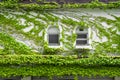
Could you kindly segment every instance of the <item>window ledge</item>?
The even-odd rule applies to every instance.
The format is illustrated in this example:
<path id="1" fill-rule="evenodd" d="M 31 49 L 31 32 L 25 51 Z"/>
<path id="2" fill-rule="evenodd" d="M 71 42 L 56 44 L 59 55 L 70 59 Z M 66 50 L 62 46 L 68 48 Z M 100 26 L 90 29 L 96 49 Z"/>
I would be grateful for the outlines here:
<path id="1" fill-rule="evenodd" d="M 76 48 L 81 48 L 92 49 L 92 46 L 88 45 L 76 45 Z"/>
<path id="2" fill-rule="evenodd" d="M 52 48 L 60 48 L 62 46 L 58 45 L 50 45 L 47 47 Z"/>

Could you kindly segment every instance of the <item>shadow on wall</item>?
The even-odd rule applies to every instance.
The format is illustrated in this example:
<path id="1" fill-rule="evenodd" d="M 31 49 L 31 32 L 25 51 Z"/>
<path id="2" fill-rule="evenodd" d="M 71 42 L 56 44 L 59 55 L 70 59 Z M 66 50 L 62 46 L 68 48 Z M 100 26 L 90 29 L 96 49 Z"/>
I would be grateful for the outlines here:
<path id="1" fill-rule="evenodd" d="M 7 79 L 9 78 L 5 79 L 0 79 L 1 80 L 49 80 L 49 78 L 47 77 L 34 77 L 28 76 L 30 77 L 18 78 L 11 78 Z M 116 80 L 116 78 L 104 77 L 90 77 L 92 78 L 78 76 L 78 78 L 77 76 L 78 80 Z M 75 80 L 75 77 L 73 76 L 63 76 L 59 77 L 54 77 L 50 80 Z"/>
<path id="2" fill-rule="evenodd" d="M 78 78 L 77 76 L 78 80 L 114 80 L 114 78 L 106 77 L 90 77 L 92 78 L 78 76 Z M 53 77 L 53 80 L 75 80 L 75 77 L 73 76 L 64 76 L 60 77 Z M 38 80 L 40 80 L 39 78 Z M 42 80 L 42 79 L 41 78 L 41 80 Z"/>
<path id="3" fill-rule="evenodd" d="M 22 80 L 22 78 L 20 77 L 13 77 L 9 78 L 0 78 L 0 80 Z"/>

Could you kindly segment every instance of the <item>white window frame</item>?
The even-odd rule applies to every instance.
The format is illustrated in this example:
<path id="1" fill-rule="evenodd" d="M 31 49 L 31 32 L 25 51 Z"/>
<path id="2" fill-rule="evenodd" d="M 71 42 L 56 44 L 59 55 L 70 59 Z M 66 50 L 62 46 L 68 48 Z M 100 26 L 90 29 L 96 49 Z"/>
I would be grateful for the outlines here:
<path id="1" fill-rule="evenodd" d="M 60 32 L 59 28 L 53 27 L 49 27 L 47 30 L 47 38 L 48 46 L 52 48 L 59 48 L 61 46 L 60 37 Z M 58 43 L 49 43 L 49 35 L 58 35 Z M 57 30 L 52 31 L 52 33 L 48 31 L 51 29 L 55 29 Z M 56 31 L 58 32 L 53 32 Z"/>
<path id="2" fill-rule="evenodd" d="M 86 34 L 87 36 L 87 38 L 77 38 L 76 36 L 75 45 L 76 48 L 81 48 L 92 49 L 91 44 L 90 46 L 91 42 L 90 35 L 91 29 L 86 27 L 85 28 L 83 27 L 76 27 L 75 30 L 76 35 L 81 34 Z M 87 40 L 87 44 L 84 45 L 84 44 L 79 45 L 77 44 L 76 43 L 77 40 Z M 81 28 L 85 29 L 82 31 L 77 30 Z"/>

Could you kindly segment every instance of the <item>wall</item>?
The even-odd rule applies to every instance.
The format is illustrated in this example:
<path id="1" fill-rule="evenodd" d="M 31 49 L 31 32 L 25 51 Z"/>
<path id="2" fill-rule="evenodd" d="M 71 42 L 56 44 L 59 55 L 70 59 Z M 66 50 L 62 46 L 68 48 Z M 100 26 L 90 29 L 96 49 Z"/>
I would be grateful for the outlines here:
<path id="1" fill-rule="evenodd" d="M 119 17 L 120 17 L 120 13 L 119 9 L 109 9 L 105 10 L 101 9 L 85 9 L 79 8 L 81 9 L 56 9 L 48 11 L 47 10 L 45 11 L 36 12 L 32 11 L 26 12 L 28 11 L 16 11 L 16 12 L 13 10 L 0 10 L 1 11 L 0 15 L 3 16 L 4 16 L 2 20 L 9 21 L 11 22 L 8 22 L 10 26 L 1 27 L 0 29 L 11 35 L 13 37 L 19 42 L 21 42 L 25 44 L 34 50 L 39 52 L 42 51 L 43 51 L 43 46 L 45 45 L 50 47 L 47 42 L 47 30 L 50 26 L 54 26 L 60 29 L 60 31 L 61 39 L 60 37 L 61 46 L 58 46 L 63 48 L 65 49 L 70 50 L 71 50 L 76 47 L 75 44 L 75 31 L 76 27 L 80 26 L 89 28 L 89 41 L 90 45 L 88 46 L 79 46 L 82 48 L 91 48 L 91 45 L 93 41 L 98 42 L 106 42 L 107 40 L 106 35 L 105 37 L 103 33 L 103 37 L 100 38 L 98 34 L 100 33 L 96 28 L 96 26 L 100 25 L 100 28 L 105 29 L 109 28 L 114 25 L 110 25 L 104 21 L 100 22 L 103 18 L 104 19 L 115 21 L 116 20 L 114 16 Z M 4 25 L 3 23 L 0 24 Z"/>
<path id="2" fill-rule="evenodd" d="M 83 77 L 79 77 L 78 80 L 114 80 L 114 78 L 104 77 L 91 78 Z M 74 80 L 74 77 L 72 76 L 65 76 L 61 78 L 55 77 L 51 80 Z M 47 80 L 49 79 L 43 78 L 36 78 L 38 77 L 31 79 L 33 80 Z"/>

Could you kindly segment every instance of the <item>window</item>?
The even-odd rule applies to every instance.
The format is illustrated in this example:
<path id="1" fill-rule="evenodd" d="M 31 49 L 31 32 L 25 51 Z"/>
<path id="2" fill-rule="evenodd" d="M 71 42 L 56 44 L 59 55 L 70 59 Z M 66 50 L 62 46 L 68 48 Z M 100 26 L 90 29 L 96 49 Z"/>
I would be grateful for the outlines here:
<path id="1" fill-rule="evenodd" d="M 48 30 L 48 42 L 50 46 L 58 46 L 59 44 L 59 30 L 58 29 L 54 27 L 50 27 Z"/>
<path id="2" fill-rule="evenodd" d="M 76 41 L 76 45 L 79 46 L 84 45 L 88 45 L 88 29 L 86 28 L 77 28 L 76 31 L 77 36 Z"/>

